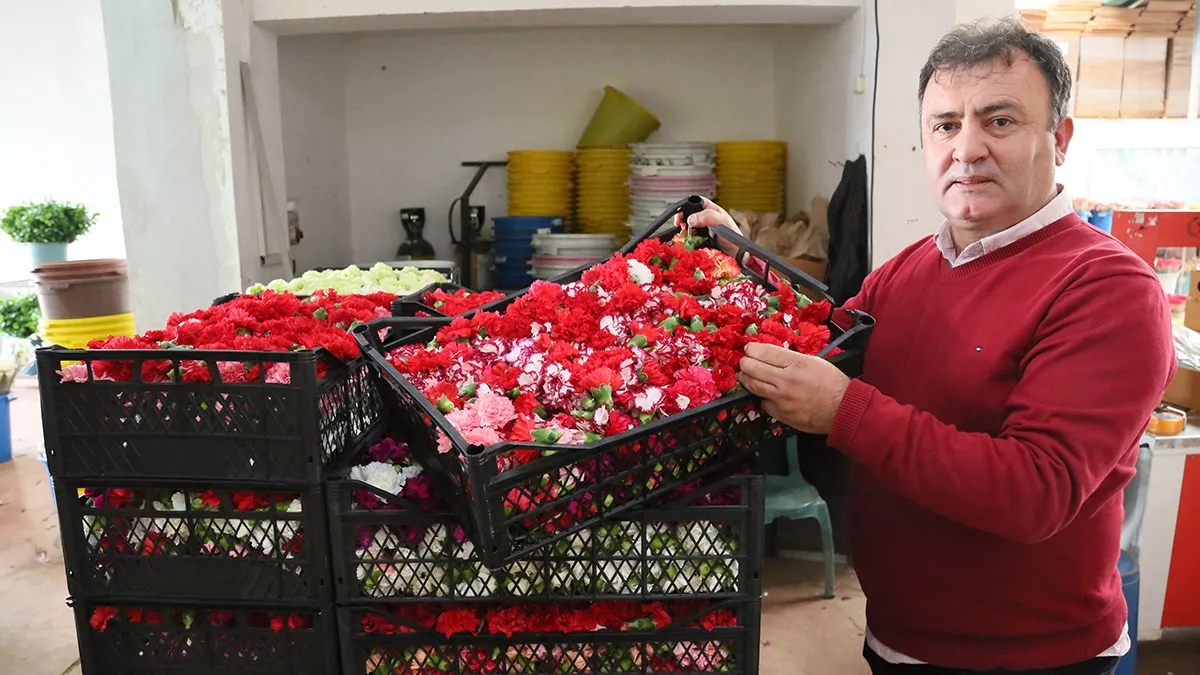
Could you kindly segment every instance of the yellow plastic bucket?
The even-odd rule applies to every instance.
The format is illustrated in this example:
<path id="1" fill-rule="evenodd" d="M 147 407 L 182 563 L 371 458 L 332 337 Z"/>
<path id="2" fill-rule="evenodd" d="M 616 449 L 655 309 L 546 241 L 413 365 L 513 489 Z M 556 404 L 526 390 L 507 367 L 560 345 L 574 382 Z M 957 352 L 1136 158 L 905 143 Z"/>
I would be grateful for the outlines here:
<path id="1" fill-rule="evenodd" d="M 627 95 L 613 87 L 606 85 L 604 96 L 578 143 L 579 149 L 602 148 L 625 148 L 630 144 L 644 141 L 661 126 L 661 122 L 653 115 Z"/>
<path id="2" fill-rule="evenodd" d="M 133 312 L 114 315 L 73 319 L 48 320 L 44 318 L 39 321 L 39 333 L 44 341 L 71 349 L 85 349 L 89 341 L 116 336 L 131 336 L 136 334 Z"/>

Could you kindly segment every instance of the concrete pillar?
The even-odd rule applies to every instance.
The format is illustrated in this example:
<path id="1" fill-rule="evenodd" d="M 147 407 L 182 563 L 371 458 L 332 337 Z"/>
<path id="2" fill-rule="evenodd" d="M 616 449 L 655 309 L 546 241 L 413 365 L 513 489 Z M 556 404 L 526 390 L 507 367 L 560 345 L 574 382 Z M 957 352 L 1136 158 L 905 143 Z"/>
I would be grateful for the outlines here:
<path id="1" fill-rule="evenodd" d="M 171 313 L 207 306 L 213 298 L 242 287 L 234 192 L 221 0 L 101 0 L 111 86 L 117 173 L 125 243 L 138 331 L 161 327 Z"/>

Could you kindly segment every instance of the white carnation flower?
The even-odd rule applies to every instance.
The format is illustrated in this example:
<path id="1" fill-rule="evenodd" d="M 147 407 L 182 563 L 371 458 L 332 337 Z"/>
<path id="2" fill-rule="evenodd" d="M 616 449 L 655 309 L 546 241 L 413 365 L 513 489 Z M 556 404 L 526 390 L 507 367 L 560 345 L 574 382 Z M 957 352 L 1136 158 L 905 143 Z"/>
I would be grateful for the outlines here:
<path id="1" fill-rule="evenodd" d="M 645 265 L 639 261 L 632 259 L 626 260 L 630 279 L 640 286 L 653 283 L 654 279 L 653 272 Z"/>

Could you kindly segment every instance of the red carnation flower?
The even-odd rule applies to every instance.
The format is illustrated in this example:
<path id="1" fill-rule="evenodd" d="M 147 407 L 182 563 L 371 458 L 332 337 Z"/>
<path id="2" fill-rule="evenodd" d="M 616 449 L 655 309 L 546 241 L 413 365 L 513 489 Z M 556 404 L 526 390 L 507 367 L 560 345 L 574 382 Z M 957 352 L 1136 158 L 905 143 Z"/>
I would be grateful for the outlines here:
<path id="1" fill-rule="evenodd" d="M 117 615 L 117 609 L 114 607 L 100 606 L 95 608 L 90 619 L 90 624 L 92 628 L 100 632 L 106 630 L 108 623 Z"/>
<path id="2" fill-rule="evenodd" d="M 455 633 L 466 632 L 477 634 L 479 626 L 479 619 L 474 608 L 457 608 L 442 611 L 437 619 L 436 626 L 437 631 L 449 638 Z"/>

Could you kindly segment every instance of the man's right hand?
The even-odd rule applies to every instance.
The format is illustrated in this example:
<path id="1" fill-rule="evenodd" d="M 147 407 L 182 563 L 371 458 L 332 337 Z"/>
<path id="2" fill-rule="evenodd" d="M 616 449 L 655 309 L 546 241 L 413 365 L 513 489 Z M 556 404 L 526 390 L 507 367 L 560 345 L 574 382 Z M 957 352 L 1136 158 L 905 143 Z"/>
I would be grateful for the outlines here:
<path id="1" fill-rule="evenodd" d="M 702 197 L 705 209 L 690 216 L 685 224 L 681 213 L 675 215 L 675 225 L 686 230 L 686 225 L 690 225 L 693 229 L 706 229 L 723 225 L 740 235 L 744 236 L 736 222 L 726 210 L 707 198 Z M 721 247 L 728 255 L 735 256 L 738 248 L 731 242 L 723 240 L 717 240 Z"/>
<path id="2" fill-rule="evenodd" d="M 702 197 L 705 209 L 690 216 L 687 222 L 694 229 L 703 229 L 723 225 L 742 235 L 736 222 L 726 210 L 707 198 Z M 675 225 L 682 228 L 686 226 L 682 219 L 682 214 L 675 214 Z"/>

